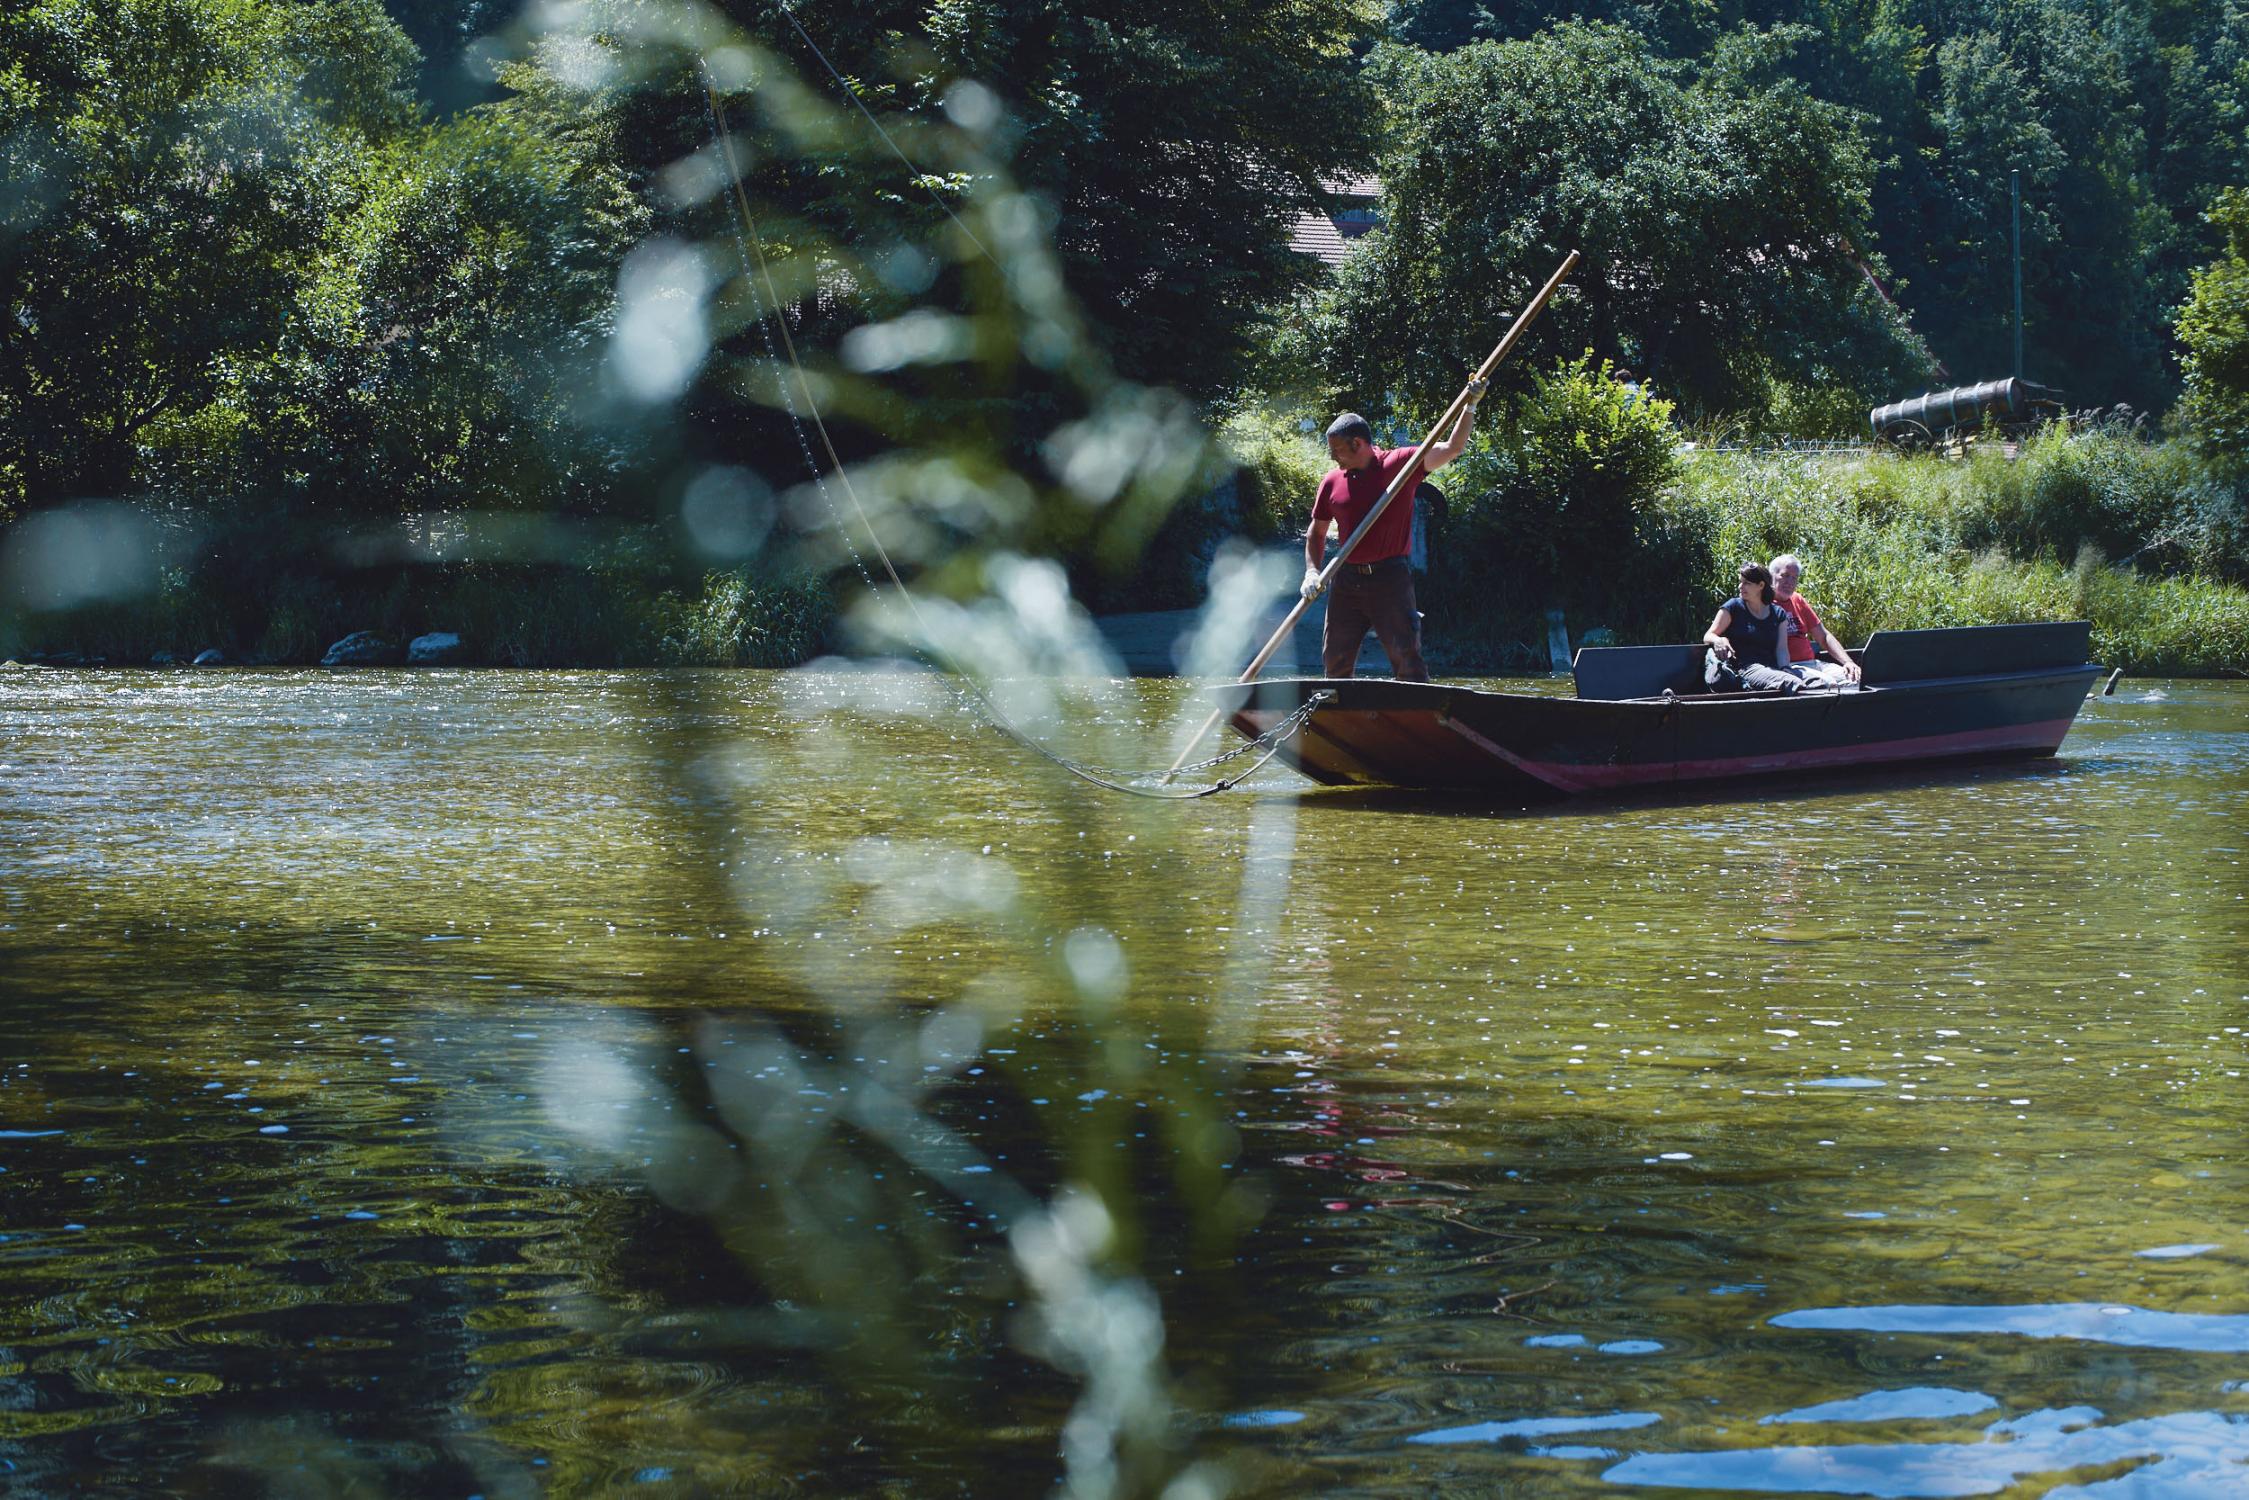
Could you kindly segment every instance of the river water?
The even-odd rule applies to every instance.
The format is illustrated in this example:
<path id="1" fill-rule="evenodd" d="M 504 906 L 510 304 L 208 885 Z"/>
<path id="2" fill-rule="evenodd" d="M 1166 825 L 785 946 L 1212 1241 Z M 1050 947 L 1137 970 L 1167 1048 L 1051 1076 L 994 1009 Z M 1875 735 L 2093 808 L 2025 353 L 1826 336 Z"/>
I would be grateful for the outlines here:
<path id="1" fill-rule="evenodd" d="M 1456 1494 L 2249 1494 L 2249 1084 L 2249 687 L 2148 681 L 2090 701 L 2056 761 L 1771 787 L 1743 795 L 1509 808 L 1315 790 L 1274 766 L 1243 790 L 1188 803 L 1119 798 L 1065 778 L 985 729 L 937 681 L 894 673 L 100 673 L 0 672 L 0 1473 L 17 1493 L 866 1494 L 1102 1492 Z M 1188 689 L 1164 682 L 1009 690 L 1010 713 L 1111 766 L 1167 763 Z"/>

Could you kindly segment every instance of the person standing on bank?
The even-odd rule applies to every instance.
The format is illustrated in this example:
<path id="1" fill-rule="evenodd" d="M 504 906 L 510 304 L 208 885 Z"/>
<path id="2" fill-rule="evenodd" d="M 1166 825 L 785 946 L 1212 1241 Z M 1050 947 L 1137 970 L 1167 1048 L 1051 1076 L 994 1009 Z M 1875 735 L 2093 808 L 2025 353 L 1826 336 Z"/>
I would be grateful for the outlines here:
<path id="1" fill-rule="evenodd" d="M 1418 615 L 1409 562 L 1415 496 L 1423 477 L 1444 467 L 1464 452 L 1486 381 L 1471 381 L 1466 402 L 1449 438 L 1425 451 L 1418 447 L 1384 449 L 1374 446 L 1371 425 L 1357 413 L 1343 413 L 1326 429 L 1328 448 L 1337 466 L 1322 478 L 1305 538 L 1306 572 L 1299 591 L 1306 601 L 1318 598 L 1330 522 L 1346 540 L 1408 465 L 1416 469 L 1404 488 L 1337 569 L 1323 631 L 1323 673 L 1330 678 L 1350 678 L 1367 631 L 1373 628 L 1399 681 L 1429 681 L 1421 651 Z"/>

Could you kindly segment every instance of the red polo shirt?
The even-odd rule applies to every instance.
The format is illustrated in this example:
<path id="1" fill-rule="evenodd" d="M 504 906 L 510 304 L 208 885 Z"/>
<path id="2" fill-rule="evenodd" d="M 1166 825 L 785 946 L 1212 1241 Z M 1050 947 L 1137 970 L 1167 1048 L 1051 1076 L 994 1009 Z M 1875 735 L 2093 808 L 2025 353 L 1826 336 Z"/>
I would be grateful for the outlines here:
<path id="1" fill-rule="evenodd" d="M 1817 653 L 1817 643 L 1822 639 L 1823 629 L 1820 619 L 1800 591 L 1778 601 L 1791 617 L 1796 628 L 1789 633 L 1788 651 L 1791 662 L 1813 660 Z"/>
<path id="2" fill-rule="evenodd" d="M 1418 447 L 1374 450 L 1372 462 L 1356 472 L 1337 467 L 1324 476 L 1311 514 L 1314 525 L 1333 519 L 1345 540 L 1376 504 L 1397 474 L 1409 464 L 1418 465 Z M 1346 560 L 1363 565 L 1405 555 L 1410 551 L 1414 500 L 1425 471 L 1418 471 Z"/>

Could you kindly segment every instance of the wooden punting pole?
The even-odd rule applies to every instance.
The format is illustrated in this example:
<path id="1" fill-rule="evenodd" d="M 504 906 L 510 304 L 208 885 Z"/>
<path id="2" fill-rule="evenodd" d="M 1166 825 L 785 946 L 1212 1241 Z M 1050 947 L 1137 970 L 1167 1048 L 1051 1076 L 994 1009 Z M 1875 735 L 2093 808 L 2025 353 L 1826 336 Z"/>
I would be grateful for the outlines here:
<path id="1" fill-rule="evenodd" d="M 1420 448 L 1424 451 L 1450 430 L 1467 404 L 1469 388 L 1477 381 L 1487 380 L 1513 349 L 1516 342 L 1576 265 L 1581 254 L 1573 249 L 1527 307 L 1519 314 L 1499 342 L 1423 439 Z M 1320 592 L 1324 592 L 1348 555 L 1397 496 L 1415 481 L 1420 469 L 1419 462 L 1400 470 L 1378 501 L 1325 566 L 1320 575 Z M 1296 604 L 1236 682 L 1247 683 L 1256 678 L 1284 639 L 1288 636 L 1312 601 L 1300 596 Z M 1163 779 L 1168 782 L 1177 774 L 1187 758 L 1217 724 L 1224 709 L 1216 709 L 1183 748 Z"/>

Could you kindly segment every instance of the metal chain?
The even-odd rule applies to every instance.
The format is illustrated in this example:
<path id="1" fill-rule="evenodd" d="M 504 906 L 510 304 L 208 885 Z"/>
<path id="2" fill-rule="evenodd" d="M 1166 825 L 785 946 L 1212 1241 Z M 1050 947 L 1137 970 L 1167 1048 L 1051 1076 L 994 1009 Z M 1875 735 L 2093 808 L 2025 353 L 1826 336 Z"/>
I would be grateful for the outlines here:
<path id="1" fill-rule="evenodd" d="M 1299 732 L 1315 711 L 1336 696 L 1334 690 L 1323 689 L 1316 692 L 1265 732 L 1231 749 L 1223 751 L 1206 759 L 1181 766 L 1175 771 L 1157 775 L 1121 768 L 1099 767 L 1080 763 L 1081 767 L 1112 777 L 1160 783 L 1167 779 L 1210 771 L 1233 761 L 1285 742 Z"/>
<path id="2" fill-rule="evenodd" d="M 1043 745 L 1018 736 L 1011 726 L 995 720 L 1002 732 L 1075 775 L 1110 790 L 1157 800 L 1194 800 L 1235 788 L 1262 769 L 1300 732 L 1318 710 L 1336 697 L 1334 689 L 1319 689 L 1266 732 L 1232 750 L 1180 770 L 1201 772 L 1262 751 L 1250 768 L 1231 778 L 1220 778 L 1202 787 L 1174 788 L 1168 784 L 1178 773 L 1116 771 L 1113 775 L 1060 756 Z"/>

